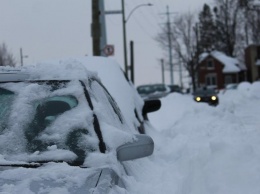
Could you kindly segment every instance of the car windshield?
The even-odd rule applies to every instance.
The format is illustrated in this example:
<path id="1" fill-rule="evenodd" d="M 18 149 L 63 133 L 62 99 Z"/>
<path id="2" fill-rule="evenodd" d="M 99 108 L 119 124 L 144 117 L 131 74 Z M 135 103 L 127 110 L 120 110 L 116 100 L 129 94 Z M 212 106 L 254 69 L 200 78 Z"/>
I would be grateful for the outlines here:
<path id="1" fill-rule="evenodd" d="M 216 95 L 216 93 L 214 89 L 197 89 L 194 93 L 194 95 Z"/>
<path id="2" fill-rule="evenodd" d="M 85 121 L 92 118 L 88 105 L 78 107 L 78 103 L 82 103 L 78 97 L 82 95 L 82 87 L 79 82 L 57 82 L 53 81 L 52 83 L 35 82 L 31 83 L 8 83 L 0 84 L 0 155 L 7 161 L 18 162 L 16 161 L 32 162 L 65 161 L 72 164 L 79 164 L 83 163 L 87 153 L 96 150 L 97 146 L 96 147 L 91 144 L 86 143 L 92 138 L 91 133 L 93 130 L 93 126 Z M 84 112 L 80 107 L 84 108 Z"/>

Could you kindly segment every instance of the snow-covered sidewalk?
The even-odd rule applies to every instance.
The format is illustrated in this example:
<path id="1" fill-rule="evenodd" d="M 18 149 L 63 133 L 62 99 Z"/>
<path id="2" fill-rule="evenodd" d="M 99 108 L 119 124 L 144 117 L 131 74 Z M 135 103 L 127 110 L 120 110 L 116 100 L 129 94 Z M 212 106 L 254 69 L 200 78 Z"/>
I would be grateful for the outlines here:
<path id="1" fill-rule="evenodd" d="M 133 177 L 125 177 L 131 193 L 139 194 L 167 193 L 182 194 L 260 194 L 260 121 L 259 117 L 260 113 L 260 83 L 257 82 L 252 85 L 245 83 L 241 84 L 238 89 L 219 94 L 220 102 L 219 106 L 215 107 L 208 106 L 207 104 L 197 103 L 193 101 L 192 96 L 175 94 L 170 95 L 162 99 L 162 107 L 159 111 L 149 115 L 150 120 L 155 129 L 154 131 L 149 131 L 148 134 L 152 136 L 156 145 L 156 150 L 152 157 L 142 159 L 132 162 L 128 162 L 128 169 L 133 173 Z"/>

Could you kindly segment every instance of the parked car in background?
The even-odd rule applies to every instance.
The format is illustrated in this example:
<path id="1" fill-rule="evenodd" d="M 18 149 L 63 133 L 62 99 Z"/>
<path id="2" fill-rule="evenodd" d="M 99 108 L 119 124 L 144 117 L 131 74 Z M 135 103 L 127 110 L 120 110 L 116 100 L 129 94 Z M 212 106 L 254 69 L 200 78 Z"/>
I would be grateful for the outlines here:
<path id="1" fill-rule="evenodd" d="M 163 84 L 149 84 L 147 85 L 141 85 L 137 87 L 137 90 L 140 95 L 143 99 L 158 99 L 166 96 L 167 95 L 171 92 L 171 90 L 167 85 Z"/>
<path id="2" fill-rule="evenodd" d="M 227 84 L 225 88 L 225 89 L 229 90 L 228 89 L 234 90 L 232 89 L 237 89 L 238 85 L 239 84 Z"/>
<path id="3" fill-rule="evenodd" d="M 218 105 L 219 101 L 219 99 L 216 91 L 212 88 L 202 87 L 204 88 L 199 88 L 193 93 L 193 97 L 196 102 L 202 102 L 210 104 L 208 105 L 212 105 L 214 106 Z"/>
<path id="4" fill-rule="evenodd" d="M 183 91 L 182 93 L 182 88 L 178 85 L 168 85 L 169 89 L 170 87 L 170 92 L 174 93 L 173 92 L 181 93 L 182 95 Z"/>
<path id="5" fill-rule="evenodd" d="M 20 193 L 47 193 L 51 192 L 74 193 L 108 193 L 114 189 L 120 188 L 125 189 L 122 177 L 127 174 L 121 166 L 123 161 L 132 160 L 151 155 L 153 151 L 153 140 L 148 136 L 140 133 L 130 124 L 132 118 L 120 109 L 116 101 L 96 73 L 88 71 L 84 65 L 74 60 L 62 64 L 51 63 L 23 69 L 1 68 L 0 75 L 0 192 L 17 193 L 18 189 Z M 141 115 L 154 109 L 146 105 L 142 110 Z"/>
<path id="6" fill-rule="evenodd" d="M 226 86 L 222 91 L 222 93 L 224 93 L 230 90 L 236 90 L 238 86 L 239 85 L 235 83 L 233 84 L 227 84 Z"/>

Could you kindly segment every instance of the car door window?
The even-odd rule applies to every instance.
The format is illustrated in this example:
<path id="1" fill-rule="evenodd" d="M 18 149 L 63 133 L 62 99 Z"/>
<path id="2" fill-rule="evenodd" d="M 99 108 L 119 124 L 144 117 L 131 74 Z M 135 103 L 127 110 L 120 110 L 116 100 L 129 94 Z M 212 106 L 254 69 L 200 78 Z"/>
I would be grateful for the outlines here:
<path id="1" fill-rule="evenodd" d="M 97 115 L 99 118 L 99 120 L 104 120 L 108 123 L 112 125 L 116 124 L 119 128 L 123 123 L 123 118 L 121 112 L 119 108 L 112 97 L 105 88 L 102 84 L 95 80 L 91 80 L 90 84 L 91 90 L 93 95 L 92 95 L 94 107 L 94 111 L 95 110 Z"/>

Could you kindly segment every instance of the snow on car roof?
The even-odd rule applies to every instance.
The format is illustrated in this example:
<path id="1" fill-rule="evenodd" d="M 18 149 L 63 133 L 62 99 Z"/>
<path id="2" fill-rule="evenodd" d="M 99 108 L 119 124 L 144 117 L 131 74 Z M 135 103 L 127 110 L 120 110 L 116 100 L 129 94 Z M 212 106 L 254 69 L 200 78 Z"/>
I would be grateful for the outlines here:
<path id="1" fill-rule="evenodd" d="M 58 63 L 52 63 L 48 62 L 44 63 L 39 63 L 33 66 L 28 66 L 21 68 L 16 68 L 4 67 L 0 69 L 0 81 L 4 82 L 5 81 L 13 81 L 34 80 L 66 80 L 85 79 L 91 76 L 95 76 L 95 73 L 88 71 L 85 67 L 80 64 L 74 63 L 73 62 L 63 63 L 63 61 L 59 61 Z"/>

